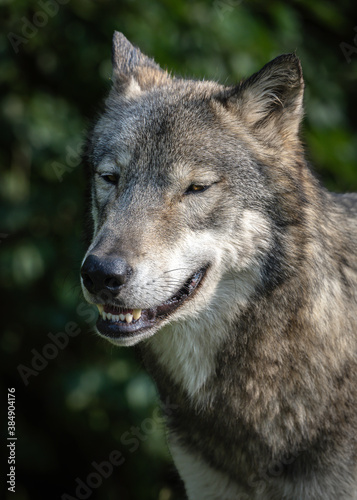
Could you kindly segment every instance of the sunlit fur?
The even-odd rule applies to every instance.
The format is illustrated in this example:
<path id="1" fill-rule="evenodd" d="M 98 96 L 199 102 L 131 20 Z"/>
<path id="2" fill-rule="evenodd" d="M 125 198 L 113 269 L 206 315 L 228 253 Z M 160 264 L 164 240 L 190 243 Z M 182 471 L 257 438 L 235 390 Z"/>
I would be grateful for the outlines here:
<path id="1" fill-rule="evenodd" d="M 118 345 L 136 345 L 140 356 L 156 383 L 162 401 L 170 400 L 176 408 L 167 412 L 168 439 L 177 468 L 183 479 L 190 500 L 357 500 L 357 259 L 357 195 L 335 195 L 326 191 L 310 172 L 299 136 L 304 85 L 300 63 L 295 54 L 281 55 L 247 80 L 228 88 L 214 82 L 175 79 L 128 42 L 123 35 L 116 33 L 113 42 L 113 85 L 102 114 L 89 133 L 84 162 L 89 183 L 88 230 L 89 252 L 103 258 L 108 255 L 124 259 L 134 271 L 115 297 L 128 308 L 154 308 L 171 298 L 196 271 L 207 265 L 207 272 L 197 291 L 166 318 L 137 335 L 110 339 Z M 119 178 L 116 184 L 106 183 L 102 176 L 115 174 Z M 208 187 L 194 194 L 187 189 L 193 184 Z M 98 297 L 84 290 L 87 301 L 98 302 Z"/>

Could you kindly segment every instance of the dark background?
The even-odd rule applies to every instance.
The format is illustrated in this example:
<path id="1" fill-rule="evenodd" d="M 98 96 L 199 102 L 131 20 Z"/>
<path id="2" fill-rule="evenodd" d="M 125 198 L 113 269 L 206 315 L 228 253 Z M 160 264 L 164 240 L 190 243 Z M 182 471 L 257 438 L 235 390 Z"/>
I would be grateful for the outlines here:
<path id="1" fill-rule="evenodd" d="M 98 0 L 4 1 L 0 2 L 0 19 L 3 26 L 0 42 L 0 74 L 1 104 L 0 117 L 1 171 L 0 192 L 4 203 L 0 212 L 0 228 L 2 324 L 0 340 L 1 372 L 2 449 L 6 450 L 6 425 L 7 387 L 16 389 L 16 494 L 8 493 L 6 498 L 20 500 L 52 500 L 64 498 L 87 498 L 105 500 L 176 500 L 182 497 L 165 443 L 162 425 L 154 411 L 156 404 L 155 387 L 135 359 L 132 349 L 114 348 L 93 333 L 94 313 L 82 300 L 79 284 L 79 267 L 84 251 L 82 242 L 83 182 L 79 154 L 85 129 L 94 117 L 110 86 L 110 61 L 112 32 L 118 30 L 164 67 L 184 76 L 203 77 L 233 83 L 249 75 L 280 53 L 296 51 L 302 62 L 306 83 L 305 105 L 306 115 L 302 135 L 307 148 L 307 155 L 319 177 L 328 188 L 339 191 L 357 191 L 356 90 L 357 64 L 357 12 L 352 1 L 303 0 L 294 2 L 275 1 L 203 0 L 181 1 L 155 0 L 150 2 Z M 94 476 L 93 462 L 107 461 L 112 450 L 119 450 L 126 460 L 104 479 Z M 81 329 L 76 336 L 61 335 L 64 348 L 55 348 L 49 333 L 72 332 Z M 76 492 L 76 477 L 97 487 Z M 1 466 L 2 484 L 9 465 Z"/>

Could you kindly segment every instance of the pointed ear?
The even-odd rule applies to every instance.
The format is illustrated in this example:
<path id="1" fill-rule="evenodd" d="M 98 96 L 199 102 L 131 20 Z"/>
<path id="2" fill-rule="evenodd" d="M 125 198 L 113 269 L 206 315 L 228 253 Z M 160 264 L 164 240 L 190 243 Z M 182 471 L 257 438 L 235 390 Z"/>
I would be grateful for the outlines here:
<path id="1" fill-rule="evenodd" d="M 243 82 L 237 87 L 231 90 L 231 94 L 225 94 L 225 105 L 240 116 L 248 126 L 256 132 L 262 134 L 266 140 L 273 139 L 274 135 L 280 134 L 284 140 L 296 139 L 303 114 L 303 97 L 304 83 L 299 59 L 293 54 L 286 54 L 278 57 L 266 65 L 259 71 Z"/>
<path id="2" fill-rule="evenodd" d="M 112 47 L 112 58 L 113 74 L 112 78 L 115 89 L 121 93 L 130 91 L 131 94 L 140 92 L 165 83 L 170 79 L 170 76 L 155 63 L 154 60 L 142 54 L 140 50 L 132 45 L 125 37 L 122 33 L 115 31 L 113 36 Z"/>

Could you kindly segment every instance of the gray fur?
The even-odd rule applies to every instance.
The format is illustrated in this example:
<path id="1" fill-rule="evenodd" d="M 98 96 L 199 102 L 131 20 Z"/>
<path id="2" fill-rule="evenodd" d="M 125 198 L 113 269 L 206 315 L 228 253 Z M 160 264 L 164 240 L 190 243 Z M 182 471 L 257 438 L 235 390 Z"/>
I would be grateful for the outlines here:
<path id="1" fill-rule="evenodd" d="M 262 70 L 237 86 L 225 87 L 219 84 L 173 78 L 128 42 L 122 34 L 115 33 L 113 43 L 113 86 L 104 112 L 89 134 L 85 160 L 90 194 L 88 239 L 91 243 L 87 254 L 121 259 L 132 270 L 116 295 L 106 300 L 83 287 L 88 302 L 154 310 L 174 295 L 197 269 L 208 268 L 199 288 L 177 309 L 151 327 L 131 335 L 112 335 L 109 340 L 118 345 L 136 345 L 145 365 L 156 382 L 162 401 L 172 400 L 178 407 L 166 416 L 173 456 L 185 483 L 189 499 L 316 500 L 357 500 L 357 194 L 337 195 L 327 192 L 310 172 L 299 137 L 304 82 L 299 61 L 294 54 L 283 55 L 266 65 Z M 101 177 L 110 173 L 119 180 L 111 186 Z M 193 184 L 208 188 L 197 193 L 189 189 Z"/>

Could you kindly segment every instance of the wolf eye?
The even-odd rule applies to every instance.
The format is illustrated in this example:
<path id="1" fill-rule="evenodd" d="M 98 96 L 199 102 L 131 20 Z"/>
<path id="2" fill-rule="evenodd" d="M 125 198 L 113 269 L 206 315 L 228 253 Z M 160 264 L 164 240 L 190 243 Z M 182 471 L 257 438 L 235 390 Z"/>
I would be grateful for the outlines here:
<path id="1" fill-rule="evenodd" d="M 185 192 L 185 194 L 197 193 L 202 192 L 209 188 L 209 186 L 205 185 L 191 184 L 187 189 Z"/>
<path id="2" fill-rule="evenodd" d="M 117 175 L 113 174 L 100 174 L 101 178 L 106 182 L 113 185 L 117 183 L 118 179 Z"/>

